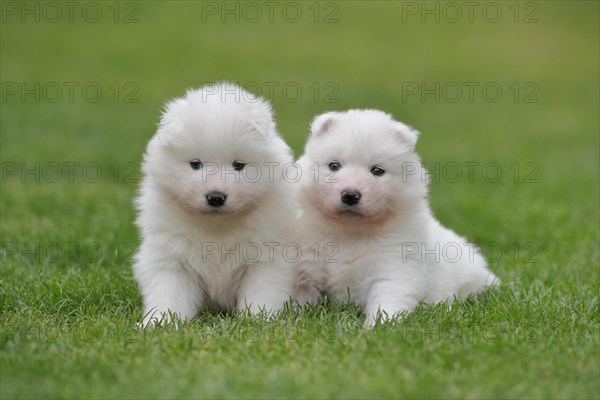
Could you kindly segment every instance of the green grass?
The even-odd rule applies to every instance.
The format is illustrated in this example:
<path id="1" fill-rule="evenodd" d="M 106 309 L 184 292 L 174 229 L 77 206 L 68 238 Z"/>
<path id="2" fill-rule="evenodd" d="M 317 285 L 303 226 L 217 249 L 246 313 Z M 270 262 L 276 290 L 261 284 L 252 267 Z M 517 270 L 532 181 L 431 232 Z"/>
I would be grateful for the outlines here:
<path id="1" fill-rule="evenodd" d="M 9 16 L 0 26 L 2 99 L 0 117 L 2 177 L 0 201 L 2 254 L 0 272 L 0 394 L 2 398 L 182 398 L 186 397 L 303 398 L 600 398 L 599 265 L 599 7 L 597 2 L 538 1 L 537 24 L 514 23 L 510 3 L 500 3 L 505 16 L 497 23 L 486 23 L 477 12 L 473 23 L 421 22 L 418 15 L 403 22 L 402 2 L 338 2 L 337 24 L 313 24 L 310 3 L 300 3 L 305 16 L 297 24 L 288 23 L 276 14 L 275 23 L 220 23 L 217 17 L 202 22 L 202 4 L 190 2 L 138 2 L 137 24 L 112 24 L 111 2 L 100 3 L 105 18 L 93 25 L 76 16 L 75 22 L 36 23 Z M 136 328 L 142 305 L 131 271 L 130 254 L 138 239 L 131 200 L 138 185 L 125 179 L 134 168 L 152 134 L 164 101 L 204 82 L 223 79 L 259 83 L 265 92 L 268 82 L 297 83 L 304 93 L 296 103 L 276 90 L 273 98 L 279 129 L 299 155 L 312 117 L 319 112 L 356 107 L 382 108 L 423 132 L 417 148 L 428 166 L 479 161 L 473 179 L 433 181 L 431 191 L 432 208 L 444 224 L 489 248 L 490 267 L 502 280 L 503 286 L 447 310 L 442 305 L 422 307 L 399 323 L 364 332 L 359 308 L 347 305 L 319 305 L 269 321 L 226 315 L 206 314 L 176 330 L 166 327 L 143 331 Z M 498 82 L 504 94 L 496 104 L 486 101 L 477 90 L 473 103 L 465 97 L 455 103 L 402 94 L 409 83 Z M 86 102 L 78 91 L 72 103 L 66 97 L 54 103 L 6 94 L 8 83 L 97 82 L 104 91 L 98 103 Z M 115 82 L 137 84 L 136 103 L 114 101 L 110 87 Z M 7 174 L 9 167 L 40 163 L 40 182 Z M 63 178 L 52 184 L 41 168 L 53 162 L 64 166 Z M 497 162 L 503 173 L 498 182 L 489 182 L 481 167 Z M 527 81 L 538 87 L 537 103 L 524 103 Z M 81 168 L 94 162 L 103 174 L 95 183 Z M 330 81 L 337 90 L 331 104 L 324 101 Z M 65 162 L 79 162 L 70 183 Z M 517 103 L 509 87 L 516 81 L 521 90 Z M 320 90 L 316 100 L 310 88 L 316 82 Z M 526 182 L 526 174 L 533 171 L 536 182 Z M 517 180 L 511 166 L 519 162 Z M 537 170 L 525 169 L 529 161 Z"/>

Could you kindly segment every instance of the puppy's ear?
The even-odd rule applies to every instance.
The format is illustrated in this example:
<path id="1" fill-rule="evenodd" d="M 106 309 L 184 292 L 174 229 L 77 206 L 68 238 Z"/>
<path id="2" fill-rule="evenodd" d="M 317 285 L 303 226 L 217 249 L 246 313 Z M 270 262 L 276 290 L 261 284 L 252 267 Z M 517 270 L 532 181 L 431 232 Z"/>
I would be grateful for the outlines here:
<path id="1" fill-rule="evenodd" d="M 166 102 L 163 108 L 157 130 L 156 135 L 158 143 L 165 145 L 170 144 L 173 140 L 173 136 L 169 133 L 184 130 L 181 116 L 185 109 L 187 103 L 185 98 L 175 98 Z"/>
<path id="2" fill-rule="evenodd" d="M 253 130 L 262 135 L 269 137 L 276 135 L 276 128 L 274 118 L 274 116 L 271 105 L 268 101 L 258 96 L 250 95 L 250 98 L 252 102 L 251 119 L 251 125 Z"/>
<path id="3" fill-rule="evenodd" d="M 336 123 L 340 113 L 336 112 L 328 112 L 323 114 L 316 116 L 313 120 L 310 127 L 312 136 L 319 136 L 324 134 L 330 131 Z"/>
<path id="4" fill-rule="evenodd" d="M 420 132 L 409 126 L 399 122 L 394 122 L 394 131 L 396 132 L 397 136 L 401 143 L 407 146 L 411 149 L 415 148 Z"/>

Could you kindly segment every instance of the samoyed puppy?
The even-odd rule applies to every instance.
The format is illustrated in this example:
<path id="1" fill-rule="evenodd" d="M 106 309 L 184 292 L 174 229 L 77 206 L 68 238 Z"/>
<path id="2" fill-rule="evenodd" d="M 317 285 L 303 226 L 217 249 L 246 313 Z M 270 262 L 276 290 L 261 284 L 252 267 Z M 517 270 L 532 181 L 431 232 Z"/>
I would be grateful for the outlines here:
<path id="1" fill-rule="evenodd" d="M 383 112 L 375 110 L 350 110 L 345 112 L 331 112 L 315 117 L 311 127 L 311 134 L 299 163 L 304 174 L 295 191 L 302 214 L 298 223 L 299 237 L 303 238 L 306 256 L 297 266 L 297 298 L 302 302 L 313 302 L 321 292 L 334 301 L 351 301 L 364 306 L 366 315 L 365 327 L 373 327 L 379 318 L 384 320 L 412 311 L 420 302 L 437 303 L 467 296 L 499 282 L 487 268 L 485 261 L 475 247 L 464 238 L 444 227 L 433 216 L 428 203 L 426 173 L 415 150 L 419 133 Z"/>
<path id="2" fill-rule="evenodd" d="M 288 217 L 293 213 L 291 191 L 283 177 L 282 168 L 293 162 L 292 153 L 277 131 L 270 105 L 267 101 L 251 94 L 234 84 L 223 82 L 188 91 L 184 97 L 171 100 L 167 103 L 156 133 L 149 143 L 143 159 L 141 188 L 135 204 L 139 213 L 137 220 L 142 239 L 134 267 L 134 275 L 140 287 L 144 305 L 144 326 L 176 317 L 181 320 L 190 320 L 203 308 L 221 310 L 248 310 L 253 313 L 265 312 L 272 313 L 281 309 L 293 291 L 293 266 L 281 258 L 277 245 L 285 235 Z"/>

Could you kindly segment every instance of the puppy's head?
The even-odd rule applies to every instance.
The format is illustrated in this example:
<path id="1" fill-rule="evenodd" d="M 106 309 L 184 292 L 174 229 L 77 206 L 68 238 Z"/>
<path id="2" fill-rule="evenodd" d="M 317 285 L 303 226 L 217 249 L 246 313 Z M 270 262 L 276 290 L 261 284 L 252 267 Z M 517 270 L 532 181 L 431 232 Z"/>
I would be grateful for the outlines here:
<path id="1" fill-rule="evenodd" d="M 323 217 L 337 222 L 368 223 L 380 223 L 411 208 L 415 204 L 421 204 L 427 193 L 426 183 L 421 174 L 422 169 L 420 161 L 414 150 L 418 136 L 418 132 L 403 124 L 394 120 L 390 115 L 377 110 L 351 110 L 346 112 L 331 112 L 316 117 L 311 126 L 311 135 L 305 148 L 305 154 L 299 162 L 303 170 L 310 172 L 303 175 L 300 200 L 306 210 L 315 211 Z"/>
<path id="2" fill-rule="evenodd" d="M 144 160 L 144 172 L 161 191 L 169 196 L 173 203 L 191 212 L 203 214 L 230 214 L 250 211 L 269 194 L 280 176 L 279 172 L 284 165 L 292 160 L 291 151 L 277 133 L 270 105 L 267 101 L 250 94 L 238 86 L 225 82 L 205 86 L 196 90 L 189 90 L 184 97 L 175 99 L 167 103 L 156 134 L 150 142 Z"/>

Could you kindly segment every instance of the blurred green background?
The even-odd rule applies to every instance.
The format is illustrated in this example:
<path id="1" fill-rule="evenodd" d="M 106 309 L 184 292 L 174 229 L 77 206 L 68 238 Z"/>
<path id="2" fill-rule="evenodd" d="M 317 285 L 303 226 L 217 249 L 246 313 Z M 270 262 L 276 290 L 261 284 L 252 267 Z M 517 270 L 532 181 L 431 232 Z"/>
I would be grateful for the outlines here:
<path id="1" fill-rule="evenodd" d="M 96 397 L 140 393 L 153 396 L 301 396 L 598 397 L 599 159 L 599 5 L 598 1 L 478 2 L 471 8 L 463 2 L 195 2 L 191 1 L 75 2 L 71 14 L 63 2 L 2 2 L 0 49 L 2 190 L 0 196 L 2 256 L 0 275 L 0 314 L 2 328 L 2 397 L 77 396 Z M 122 247 L 138 242 L 132 205 L 141 155 L 156 126 L 165 101 L 205 82 L 232 80 L 272 99 L 281 133 L 299 156 L 313 115 L 326 111 L 368 107 L 383 109 L 422 132 L 417 149 L 434 176 L 431 188 L 432 207 L 443 223 L 479 244 L 493 243 L 503 254 L 486 254 L 493 269 L 506 285 L 487 309 L 506 307 L 495 318 L 505 322 L 518 314 L 535 328 L 537 345 L 484 348 L 461 343 L 467 353 L 450 351 L 440 342 L 439 357 L 422 361 L 422 354 L 387 331 L 379 340 L 390 350 L 355 359 L 345 372 L 338 355 L 379 339 L 356 330 L 344 337 L 348 348 L 329 348 L 333 358 L 312 366 L 310 355 L 285 343 L 267 343 L 253 358 L 236 361 L 221 353 L 202 372 L 215 380 L 227 365 L 246 373 L 240 379 L 208 385 L 190 379 L 179 382 L 166 381 L 154 357 L 172 374 L 180 368 L 157 355 L 143 343 L 126 352 L 119 342 L 97 354 L 84 345 L 68 343 L 57 352 L 54 344 L 17 335 L 22 326 L 84 326 L 88 322 L 119 320 L 134 330 L 141 303 Z M 40 254 L 46 243 L 99 243 L 105 254 L 93 263 L 79 250 L 55 260 Z M 373 362 L 389 367 L 372 387 L 352 374 Z M 307 383 L 273 385 L 280 377 L 272 369 L 288 363 Z M 431 369 L 428 379 L 393 372 L 404 356 L 409 364 Z M 111 368 L 135 368 L 136 378 L 127 383 L 115 378 Z M 456 373 L 451 360 L 483 366 L 480 372 Z M 200 360 L 216 352 L 209 341 L 194 355 Z M 528 302 L 545 305 L 537 313 L 521 315 Z M 430 310 L 414 323 L 436 325 Z M 262 356 L 273 352 L 290 356 L 279 363 Z M 153 393 L 142 390 L 148 376 L 153 377 Z M 230 345 L 233 352 L 250 351 L 238 342 Z M 484 323 L 477 317 L 465 323 L 477 327 Z M 184 350 L 179 357 L 194 365 Z M 466 163 L 474 163 L 472 180 Z M 77 361 L 70 359 L 71 352 L 80 352 Z M 122 386 L 107 388 L 114 379 Z M 456 179 L 455 166 L 463 173 Z M 62 169 L 57 179 L 55 164 Z"/>

